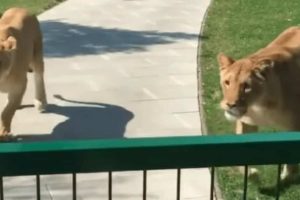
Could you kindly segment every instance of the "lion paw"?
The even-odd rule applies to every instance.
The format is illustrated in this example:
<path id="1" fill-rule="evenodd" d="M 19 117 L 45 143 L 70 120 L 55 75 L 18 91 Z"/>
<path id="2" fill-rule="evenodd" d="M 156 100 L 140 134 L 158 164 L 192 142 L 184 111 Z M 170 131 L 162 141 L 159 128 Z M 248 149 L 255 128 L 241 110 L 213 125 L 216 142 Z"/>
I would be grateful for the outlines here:
<path id="1" fill-rule="evenodd" d="M 298 181 L 300 177 L 300 175 L 298 173 L 288 174 L 282 173 L 284 174 L 281 174 L 280 180 L 282 184 L 291 184 Z"/>
<path id="2" fill-rule="evenodd" d="M 11 134 L 10 133 L 10 129 L 3 127 L 1 127 L 0 130 L 0 142 L 10 141 L 13 140 L 14 136 Z"/>
<path id="3" fill-rule="evenodd" d="M 0 126 L 0 137 L 6 136 L 9 135 L 10 131 L 10 129 L 6 127 L 2 126 L 1 128 Z"/>
<path id="4" fill-rule="evenodd" d="M 248 173 L 248 177 L 251 181 L 255 182 L 259 182 L 260 181 L 259 178 L 259 173 L 258 169 L 254 168 L 250 168 L 250 169 Z"/>
<path id="5" fill-rule="evenodd" d="M 35 106 L 39 112 L 45 112 L 46 111 L 47 103 L 44 103 L 38 100 L 35 100 L 34 103 Z"/>

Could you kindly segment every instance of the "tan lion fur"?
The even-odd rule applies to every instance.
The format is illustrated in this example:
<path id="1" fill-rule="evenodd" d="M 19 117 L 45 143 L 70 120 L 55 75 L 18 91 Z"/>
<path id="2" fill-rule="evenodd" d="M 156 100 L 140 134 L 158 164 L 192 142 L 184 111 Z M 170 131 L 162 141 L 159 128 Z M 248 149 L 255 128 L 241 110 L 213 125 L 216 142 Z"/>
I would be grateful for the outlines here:
<path id="1" fill-rule="evenodd" d="M 35 87 L 36 91 L 35 100 L 36 100 L 35 104 L 39 110 L 43 110 L 46 105 L 46 97 L 43 74 L 44 70 L 42 36 L 38 21 L 36 17 L 28 13 L 25 9 L 19 8 L 11 8 L 4 12 L 0 20 L 0 91 L 8 94 L 8 101 L 1 115 L 1 120 L 0 135 L 2 136 L 8 134 L 11 129 L 11 122 L 16 110 L 20 105 L 27 85 L 27 71 L 34 71 Z"/>
<path id="2" fill-rule="evenodd" d="M 238 60 L 235 60 L 221 53 L 217 56 L 220 68 L 220 82 L 223 93 L 223 98 L 221 102 L 221 107 L 225 112 L 225 116 L 229 119 L 236 121 L 236 133 L 240 133 L 253 132 L 257 131 L 257 126 L 269 126 L 278 127 L 284 130 L 293 131 L 300 131 L 300 37 L 300 27 L 291 27 L 286 30 L 265 47 L 246 57 Z M 286 165 L 282 177 L 284 180 L 295 176 L 298 172 L 298 165 Z"/>

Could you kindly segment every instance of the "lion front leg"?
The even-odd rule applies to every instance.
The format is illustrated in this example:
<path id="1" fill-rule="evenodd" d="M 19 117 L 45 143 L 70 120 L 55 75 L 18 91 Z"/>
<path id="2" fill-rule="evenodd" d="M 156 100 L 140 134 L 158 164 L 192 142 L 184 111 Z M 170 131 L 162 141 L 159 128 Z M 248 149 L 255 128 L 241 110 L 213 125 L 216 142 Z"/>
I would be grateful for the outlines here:
<path id="1" fill-rule="evenodd" d="M 281 173 L 281 181 L 284 183 L 291 183 L 299 179 L 299 168 L 298 164 L 285 164 L 283 168 L 283 171 Z"/>
<path id="2" fill-rule="evenodd" d="M 6 105 L 4 108 L 4 109 L 1 114 L 1 119 L 0 134 L 0 138 L 2 138 L 7 137 L 11 130 L 11 122 L 16 110 L 18 109 L 20 105 L 25 91 L 27 80 L 25 80 L 19 87 L 13 88 L 16 89 L 8 93 L 8 100 Z"/>
<path id="3" fill-rule="evenodd" d="M 240 134 L 249 133 L 257 132 L 259 127 L 251 125 L 244 123 L 239 120 L 237 120 L 236 123 L 236 134 Z M 250 170 L 248 172 L 248 176 L 252 178 L 257 178 L 258 176 L 258 170 L 255 168 L 250 168 Z M 242 173 L 244 173 L 244 167 L 240 166 L 239 165 L 238 170 Z"/>
<path id="4" fill-rule="evenodd" d="M 248 133 L 257 132 L 258 130 L 258 126 L 251 125 L 244 123 L 239 120 L 237 120 L 236 123 L 236 134 L 241 134 Z"/>

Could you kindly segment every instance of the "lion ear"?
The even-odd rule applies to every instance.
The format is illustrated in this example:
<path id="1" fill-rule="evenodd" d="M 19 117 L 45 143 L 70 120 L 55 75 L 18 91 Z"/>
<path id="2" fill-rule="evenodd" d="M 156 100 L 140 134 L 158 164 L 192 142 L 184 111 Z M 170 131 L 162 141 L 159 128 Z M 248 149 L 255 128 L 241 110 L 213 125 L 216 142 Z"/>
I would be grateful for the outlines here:
<path id="1" fill-rule="evenodd" d="M 224 68 L 234 63 L 235 61 L 231 58 L 227 56 L 223 53 L 219 53 L 217 57 L 220 68 Z"/>
<path id="2" fill-rule="evenodd" d="M 12 51 L 16 49 L 17 47 L 17 42 L 15 37 L 11 36 L 9 36 L 3 43 L 4 49 L 7 51 Z"/>
<path id="3" fill-rule="evenodd" d="M 254 69 L 254 75 L 258 78 L 262 80 L 264 80 L 268 77 L 267 76 L 268 71 L 274 67 L 275 63 L 274 61 L 269 59 L 265 59 L 265 60 L 260 61 L 257 68 Z"/>

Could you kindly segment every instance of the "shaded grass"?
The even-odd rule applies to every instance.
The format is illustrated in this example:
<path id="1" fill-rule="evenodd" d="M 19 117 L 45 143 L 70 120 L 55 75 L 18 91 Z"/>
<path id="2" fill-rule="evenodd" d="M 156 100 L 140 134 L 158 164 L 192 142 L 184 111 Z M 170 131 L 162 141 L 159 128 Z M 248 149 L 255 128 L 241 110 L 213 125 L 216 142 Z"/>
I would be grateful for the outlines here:
<path id="1" fill-rule="evenodd" d="M 281 0 L 214 0 L 211 6 L 205 23 L 202 37 L 206 38 L 202 43 L 202 47 L 200 57 L 200 61 L 203 90 L 203 104 L 207 125 L 208 132 L 216 134 L 229 133 L 234 132 L 233 124 L 226 121 L 222 112 L 219 107 L 219 103 L 221 98 L 221 92 L 219 84 L 219 72 L 216 57 L 219 52 L 223 52 L 226 54 L 238 59 L 254 52 L 259 48 L 263 47 L 271 41 L 281 32 L 285 29 L 290 26 L 300 25 L 300 14 L 299 9 L 300 5 L 300 1 L 296 0 L 283 1 Z M 222 168 L 218 170 L 220 186 L 226 200 L 242 199 L 242 185 L 243 180 L 242 175 L 231 168 Z M 249 187 L 249 199 L 262 200 L 275 199 L 269 195 L 264 195 L 259 192 L 258 188 L 274 185 L 276 180 L 277 167 L 271 166 L 259 167 L 261 180 L 259 183 L 250 182 Z M 280 200 L 293 200 L 300 199 L 300 189 L 299 185 L 292 185 L 283 192 Z M 266 131 L 271 129 L 262 129 Z"/>
<path id="2" fill-rule="evenodd" d="M 0 3 L 0 14 L 4 12 L 7 9 L 11 7 L 23 7 L 27 9 L 31 12 L 35 14 L 38 14 L 42 12 L 59 3 L 60 2 L 65 1 L 63 0 L 1 0 Z"/>

